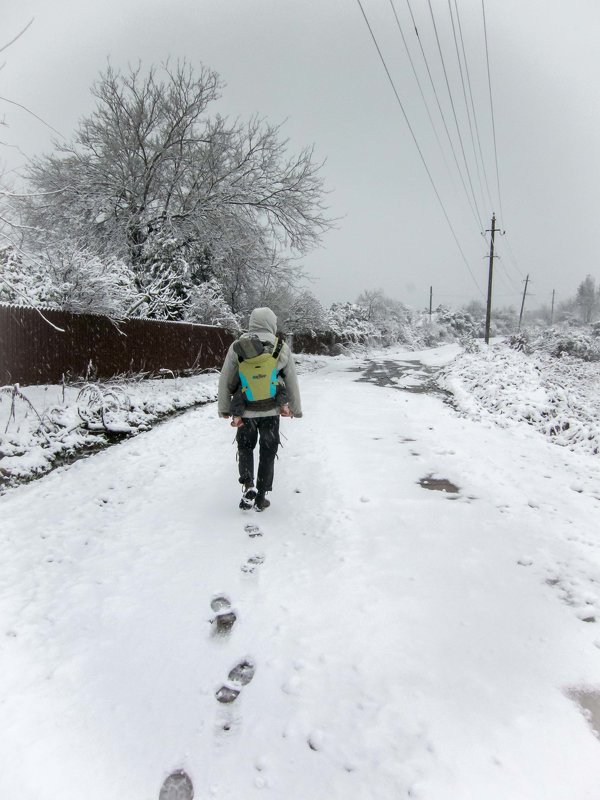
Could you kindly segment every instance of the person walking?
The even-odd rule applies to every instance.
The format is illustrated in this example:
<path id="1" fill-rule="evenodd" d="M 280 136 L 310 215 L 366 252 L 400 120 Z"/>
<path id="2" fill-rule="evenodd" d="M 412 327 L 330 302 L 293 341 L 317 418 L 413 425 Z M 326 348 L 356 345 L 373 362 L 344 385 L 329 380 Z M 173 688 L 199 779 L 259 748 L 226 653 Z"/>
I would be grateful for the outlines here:
<path id="1" fill-rule="evenodd" d="M 219 417 L 226 419 L 233 417 L 231 425 L 237 428 L 236 438 L 238 453 L 239 482 L 243 487 L 239 507 L 246 510 L 253 507 L 257 511 L 263 511 L 271 505 L 265 494 L 272 491 L 274 475 L 274 464 L 280 442 L 279 433 L 280 416 L 301 418 L 302 413 L 298 381 L 293 358 L 289 346 L 277 336 L 277 317 L 269 307 L 255 308 L 250 315 L 248 331 L 231 345 L 225 358 L 219 381 L 218 400 Z M 254 449 L 259 442 L 259 457 L 256 485 L 254 477 Z"/>

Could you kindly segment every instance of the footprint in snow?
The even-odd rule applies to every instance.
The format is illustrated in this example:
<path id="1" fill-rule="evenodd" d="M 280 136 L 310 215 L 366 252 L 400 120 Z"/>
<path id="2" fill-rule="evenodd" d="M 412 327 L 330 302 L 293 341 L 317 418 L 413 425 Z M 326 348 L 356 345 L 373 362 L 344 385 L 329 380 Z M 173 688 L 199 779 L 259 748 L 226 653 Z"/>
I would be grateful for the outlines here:
<path id="1" fill-rule="evenodd" d="M 232 703 L 240 694 L 242 687 L 250 683 L 254 676 L 255 672 L 255 665 L 250 660 L 241 660 L 229 673 L 228 680 L 216 693 L 216 697 L 219 702 L 225 704 Z"/>
<path id="2" fill-rule="evenodd" d="M 255 555 L 250 557 L 249 557 L 246 563 L 242 565 L 241 569 L 243 573 L 250 574 L 254 574 L 256 567 L 261 565 L 265 561 L 264 556 L 260 555 Z"/>
<path id="3" fill-rule="evenodd" d="M 558 591 L 559 598 L 566 604 L 576 609 L 576 617 L 581 621 L 587 623 L 596 623 L 598 620 L 598 603 L 596 597 L 590 598 L 573 586 L 572 582 L 559 576 L 551 575 L 546 578 L 545 583 L 549 586 L 555 587 Z"/>
<path id="4" fill-rule="evenodd" d="M 162 785 L 159 796 L 159 800 L 193 800 L 194 794 L 193 785 L 188 775 L 182 770 L 178 770 L 167 777 Z"/>
<path id="5" fill-rule="evenodd" d="M 211 609 L 215 612 L 215 616 L 210 622 L 216 626 L 216 633 L 220 635 L 227 634 L 232 628 L 237 618 L 235 611 L 231 608 L 231 601 L 224 595 L 217 595 L 211 602 Z"/>
<path id="6" fill-rule="evenodd" d="M 248 534 L 250 538 L 262 537 L 263 533 L 260 528 L 256 525 L 252 524 L 246 524 L 244 529 Z"/>

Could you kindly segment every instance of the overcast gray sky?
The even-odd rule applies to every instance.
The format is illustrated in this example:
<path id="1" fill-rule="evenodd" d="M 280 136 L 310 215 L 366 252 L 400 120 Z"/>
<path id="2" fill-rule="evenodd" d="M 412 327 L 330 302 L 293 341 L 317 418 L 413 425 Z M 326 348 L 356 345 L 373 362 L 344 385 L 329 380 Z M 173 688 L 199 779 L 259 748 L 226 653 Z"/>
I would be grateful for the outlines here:
<path id="1" fill-rule="evenodd" d="M 444 154 L 438 145 L 395 18 L 391 0 L 361 0 L 464 256 L 456 243 L 374 45 L 357 0 L 68 0 L 2 0 L 0 46 L 35 18 L 27 32 L 0 56 L 6 63 L 0 74 L 0 96 L 22 103 L 70 139 L 78 120 L 94 107 L 89 88 L 109 59 L 118 68 L 140 60 L 146 65 L 182 56 L 215 69 L 226 83 L 219 111 L 235 116 L 265 115 L 271 122 L 283 121 L 292 149 L 314 143 L 330 193 L 331 213 L 341 220 L 324 238 L 322 247 L 303 258 L 304 267 L 315 279 L 312 289 L 323 303 L 355 299 L 361 290 L 376 288 L 417 308 L 428 304 L 430 284 L 437 302 L 455 305 L 486 295 L 488 246 L 476 215 L 467 202 L 470 181 L 463 167 L 463 189 L 410 16 L 412 10 L 459 164 L 463 161 L 428 0 L 393 0 Z M 507 234 L 497 240 L 496 305 L 519 305 L 525 273 L 531 274 L 532 304 L 549 303 L 553 288 L 560 300 L 572 295 L 587 272 L 600 279 L 597 253 L 600 168 L 599 52 L 600 4 L 595 0 L 485 0 L 501 196 L 498 200 L 481 0 L 457 0 L 491 202 L 482 168 L 476 169 L 477 138 L 470 136 L 449 10 L 455 0 L 430 0 L 481 219 L 487 229 L 494 210 Z M 0 139 L 13 147 L 0 147 L 0 157 L 9 170 L 25 163 L 25 157 L 50 150 L 52 133 L 28 113 L 0 100 Z"/>

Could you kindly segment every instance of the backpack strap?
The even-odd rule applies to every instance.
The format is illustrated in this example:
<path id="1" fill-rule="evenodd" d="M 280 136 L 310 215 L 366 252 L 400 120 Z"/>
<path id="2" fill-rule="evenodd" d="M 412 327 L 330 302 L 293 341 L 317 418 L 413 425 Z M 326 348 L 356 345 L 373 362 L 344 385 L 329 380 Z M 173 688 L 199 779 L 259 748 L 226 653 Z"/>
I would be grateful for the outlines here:
<path id="1" fill-rule="evenodd" d="M 275 346 L 272 352 L 272 356 L 276 359 L 277 359 L 280 353 L 283 346 L 284 342 L 283 340 L 278 338 L 276 341 Z"/>

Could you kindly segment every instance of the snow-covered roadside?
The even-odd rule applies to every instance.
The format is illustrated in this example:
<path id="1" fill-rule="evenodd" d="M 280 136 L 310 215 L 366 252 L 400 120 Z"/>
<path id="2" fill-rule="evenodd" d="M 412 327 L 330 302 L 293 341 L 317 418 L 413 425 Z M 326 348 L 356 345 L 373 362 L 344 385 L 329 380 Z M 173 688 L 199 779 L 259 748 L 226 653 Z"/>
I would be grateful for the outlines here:
<path id="1" fill-rule="evenodd" d="M 214 400 L 216 396 L 218 375 L 214 372 L 187 378 L 119 381 L 71 386 L 50 385 L 0 388 L 0 487 L 45 474 L 61 461 L 82 452 L 101 448 L 109 443 L 109 437 L 133 435 L 150 429 L 154 423 L 178 411 Z"/>
<path id="2" fill-rule="evenodd" d="M 542 351 L 526 354 L 501 343 L 488 348 L 483 347 L 475 352 L 463 353 L 444 369 L 438 377 L 439 384 L 453 394 L 456 408 L 471 419 L 491 421 L 502 426 L 530 425 L 557 444 L 595 454 L 600 453 L 600 363 L 583 361 L 571 356 L 556 357 Z"/>
<path id="3" fill-rule="evenodd" d="M 216 400 L 217 394 L 218 373 L 214 371 L 186 378 L 138 379 L 69 385 L 12 386 L 0 387 L 0 490 L 41 476 L 82 454 L 94 452 L 127 437 L 149 430 L 155 423 L 180 411 Z M 307 373 L 323 367 L 326 359 L 307 355 L 295 355 L 299 372 Z"/>
<path id="4" fill-rule="evenodd" d="M 271 508 L 264 514 L 239 512 L 232 429 L 205 406 L 0 498 L 0 708 L 0 797 L 23 800 L 108 800 L 157 800 L 165 776 L 184 768 L 194 783 L 196 798 L 314 800 L 596 800 L 600 783 L 600 745 L 580 708 L 599 690 L 600 550 L 597 534 L 599 464 L 590 454 L 554 447 L 531 428 L 484 425 L 457 414 L 438 398 L 357 382 L 356 361 L 337 359 L 301 378 L 305 417 L 286 421 Z M 242 659 L 253 662 L 256 674 L 231 706 L 219 704 L 216 693 Z M 219 633 L 212 622 L 216 595 L 227 597 L 238 618 L 229 632 Z M 424 490 L 418 480 L 427 475 L 449 479 L 461 489 L 454 495 Z M 440 353 L 387 353 L 384 358 L 442 360 Z"/>
<path id="5" fill-rule="evenodd" d="M 149 430 L 155 422 L 178 411 L 215 400 L 217 392 L 217 373 L 209 373 L 189 378 L 113 382 L 80 386 L 27 386 L 14 393 L 11 387 L 0 388 L 0 488 L 45 474 L 58 464 L 82 452 L 90 452 L 122 437 Z M 438 384 L 452 394 L 455 408 L 472 419 L 492 421 L 502 426 L 529 424 L 556 443 L 595 454 L 600 451 L 600 365 L 566 355 L 559 359 L 541 350 L 527 355 L 500 342 L 491 347 L 481 346 L 476 352 L 462 352 L 460 345 L 452 344 L 419 352 L 418 357 L 426 367 L 443 367 L 436 379 Z M 329 363 L 352 361 L 352 355 L 331 358 L 296 355 L 300 373 L 309 373 Z M 362 356 L 370 359 L 391 358 L 399 352 L 412 361 L 416 354 L 392 348 L 384 350 L 367 350 Z"/>

